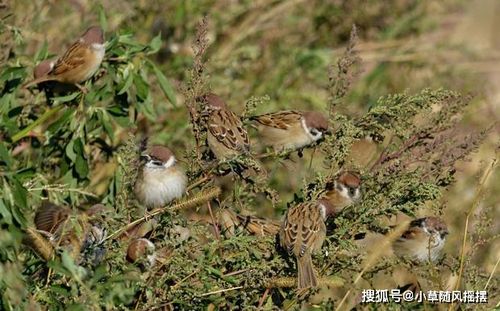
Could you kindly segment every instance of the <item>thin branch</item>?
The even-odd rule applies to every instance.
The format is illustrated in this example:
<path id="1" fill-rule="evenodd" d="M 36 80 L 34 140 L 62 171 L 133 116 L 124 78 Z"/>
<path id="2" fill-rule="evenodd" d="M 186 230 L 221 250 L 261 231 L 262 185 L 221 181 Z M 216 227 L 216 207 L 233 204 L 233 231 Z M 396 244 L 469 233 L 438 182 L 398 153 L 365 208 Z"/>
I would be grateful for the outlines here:
<path id="1" fill-rule="evenodd" d="M 468 235 L 468 229 L 471 216 L 481 201 L 482 195 L 484 191 L 484 187 L 488 179 L 495 168 L 498 162 L 498 157 L 495 157 L 487 168 L 484 172 L 479 182 L 473 202 L 471 207 L 466 215 L 464 231 L 460 258 L 460 262 L 458 278 L 455 286 L 454 290 L 458 290 L 458 288 L 462 278 L 464 267 L 466 251 L 466 247 Z M 452 302 L 448 309 L 449 311 L 453 310 L 454 302 Z"/>

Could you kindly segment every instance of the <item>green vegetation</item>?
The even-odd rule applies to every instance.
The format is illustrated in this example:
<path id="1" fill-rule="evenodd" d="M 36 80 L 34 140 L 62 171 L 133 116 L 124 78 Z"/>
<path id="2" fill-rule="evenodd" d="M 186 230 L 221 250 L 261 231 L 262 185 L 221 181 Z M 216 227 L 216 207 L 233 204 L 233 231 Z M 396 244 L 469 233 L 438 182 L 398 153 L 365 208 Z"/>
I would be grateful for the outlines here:
<path id="1" fill-rule="evenodd" d="M 489 290 L 489 305 L 458 305 L 458 309 L 492 309 L 499 300 L 498 260 L 499 174 L 495 170 L 498 153 L 498 108 L 487 95 L 488 77 L 445 61 L 448 54 L 462 63 L 485 59 L 485 54 L 441 38 L 447 35 L 442 19 L 474 10 L 458 0 L 432 4 L 421 1 L 218 1 L 170 1 L 165 4 L 152 1 L 77 1 L 58 3 L 20 0 L 0 7 L 0 310 L 158 310 L 309 309 L 351 308 L 359 302 L 361 288 L 397 288 L 397 277 L 410 271 L 419 279 L 422 290 Z M 344 210 L 330 221 L 327 240 L 312 261 L 325 283 L 318 289 L 298 294 L 295 288 L 296 264 L 276 247 L 275 237 L 256 237 L 221 220 L 224 209 L 279 220 L 288 206 L 319 197 L 327 183 L 343 169 L 357 170 L 362 177 L 363 201 Z M 146 135 L 150 141 L 171 147 L 190 177 L 188 201 L 175 202 L 157 213 L 159 223 L 149 237 L 163 258 L 151 268 L 126 262 L 127 241 L 118 237 L 131 221 L 143 218 L 144 211 L 133 195 L 139 143 Z M 101 202 L 107 207 L 104 217 L 109 237 L 104 243 L 104 260 L 98 264 L 75 260 L 61 247 L 56 247 L 55 256 L 46 262 L 22 241 L 34 226 L 33 215 L 44 199 L 77 209 Z M 63 51 L 87 26 L 97 24 L 105 29 L 106 55 L 99 74 L 85 84 L 89 92 L 67 92 L 49 99 L 43 91 L 20 87 L 31 78 L 34 65 Z M 218 169 L 253 168 L 257 175 L 210 177 L 214 164 L 204 156 L 205 129 L 196 98 L 210 90 L 222 96 L 234 112 L 243 116 L 252 138 L 254 156 L 217 164 Z M 333 134 L 304 152 L 265 153 L 245 117 L 282 109 L 320 110 L 329 116 Z M 444 258 L 437 263 L 420 265 L 390 256 L 387 234 L 404 214 L 410 217 L 434 215 L 444 218 L 450 229 Z M 358 305 L 358 308 L 398 310 L 402 305 L 393 303 L 381 305 Z M 360 233 L 375 239 L 379 253 L 359 241 Z M 405 303 L 403 309 L 438 309 L 434 304 Z M 217 200 L 206 199 L 216 195 L 215 185 L 223 189 Z"/>

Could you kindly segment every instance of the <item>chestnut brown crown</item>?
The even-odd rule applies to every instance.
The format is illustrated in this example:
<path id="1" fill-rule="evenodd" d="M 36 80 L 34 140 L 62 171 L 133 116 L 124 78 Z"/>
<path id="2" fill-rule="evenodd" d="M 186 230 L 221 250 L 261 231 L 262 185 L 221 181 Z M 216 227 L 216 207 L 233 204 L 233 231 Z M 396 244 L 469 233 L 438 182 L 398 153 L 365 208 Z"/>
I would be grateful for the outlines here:
<path id="1" fill-rule="evenodd" d="M 360 184 L 361 184 L 361 180 L 358 174 L 355 173 L 350 171 L 346 171 L 348 172 L 344 172 L 337 178 L 338 182 L 339 182 L 350 188 L 359 188 Z"/>
<path id="2" fill-rule="evenodd" d="M 103 44 L 104 42 L 104 36 L 102 28 L 98 26 L 93 26 L 89 28 L 88 28 L 81 38 L 85 44 L 92 44 L 96 43 L 99 44 Z"/>
<path id="3" fill-rule="evenodd" d="M 206 103 L 208 107 L 209 107 L 213 109 L 222 109 L 226 108 L 226 104 L 225 104 L 224 100 L 217 95 L 213 93 L 209 93 L 199 97 L 198 100 Z"/>
<path id="4" fill-rule="evenodd" d="M 148 154 L 152 159 L 160 161 L 164 163 L 171 159 L 172 156 L 174 156 L 172 152 L 169 148 L 159 145 L 154 145 L 149 148 L 148 153 Z"/>
<path id="5" fill-rule="evenodd" d="M 433 216 L 430 216 L 422 218 L 412 221 L 411 225 L 414 225 L 414 222 L 420 222 L 421 226 L 426 228 L 430 231 L 434 231 L 443 235 L 447 235 L 448 231 L 446 223 L 441 219 L 437 217 Z"/>
<path id="6" fill-rule="evenodd" d="M 329 126 L 327 118 L 321 113 L 316 111 L 307 111 L 309 112 L 304 112 L 303 116 L 307 127 L 312 128 L 314 128 L 321 131 L 321 132 L 325 132 L 327 131 Z"/>

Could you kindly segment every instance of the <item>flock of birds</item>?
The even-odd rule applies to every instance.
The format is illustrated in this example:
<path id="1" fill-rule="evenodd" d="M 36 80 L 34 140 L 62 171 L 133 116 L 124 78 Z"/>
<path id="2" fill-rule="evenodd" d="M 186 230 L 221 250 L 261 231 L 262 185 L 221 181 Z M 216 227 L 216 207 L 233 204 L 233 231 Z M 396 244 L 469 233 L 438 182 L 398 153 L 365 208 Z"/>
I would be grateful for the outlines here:
<path id="1" fill-rule="evenodd" d="M 318 286 L 318 280 L 312 261 L 312 254 L 320 250 L 327 234 L 326 223 L 327 219 L 362 198 L 360 177 L 356 172 L 342 171 L 333 182 L 328 183 L 322 196 L 318 199 L 292 206 L 279 224 L 259 217 L 236 215 L 238 219 L 255 233 L 278 235 L 280 244 L 288 253 L 296 258 L 298 274 L 297 283 L 298 289 Z M 46 88 L 56 88 L 58 84 L 74 85 L 83 92 L 88 92 L 82 83 L 89 79 L 98 71 L 105 54 L 103 30 L 99 27 L 90 27 L 60 58 L 42 61 L 34 70 L 35 79 L 24 86 L 42 85 Z M 139 172 L 134 188 L 135 197 L 148 209 L 162 207 L 185 195 L 188 179 L 182 168 L 177 163 L 174 153 L 165 146 L 154 145 L 145 147 L 141 151 Z M 105 225 L 97 219 L 104 206 L 98 204 L 84 212 L 79 212 L 77 225 L 85 229 L 81 235 L 68 221 L 74 213 L 71 208 L 58 206 L 45 201 L 36 212 L 34 220 L 37 231 L 45 236 L 54 245 L 68 247 L 76 260 L 92 245 L 100 245 L 106 238 Z M 277 151 L 301 149 L 318 141 L 329 133 L 327 117 L 318 112 L 292 111 L 280 111 L 250 118 L 258 132 L 261 143 Z M 207 145 L 218 161 L 228 160 L 249 152 L 250 143 L 247 132 L 239 116 L 232 112 L 219 96 L 211 93 L 197 98 L 206 108 L 207 122 Z M 439 258 L 448 232 L 445 223 L 439 218 L 430 216 L 413 220 L 406 231 L 392 244 L 396 255 L 408 257 L 418 262 L 434 261 Z M 157 223 L 153 220 L 134 227 L 124 235 L 130 240 L 126 258 L 134 262 L 146 256 L 152 263 L 155 259 L 153 243 L 145 237 Z"/>

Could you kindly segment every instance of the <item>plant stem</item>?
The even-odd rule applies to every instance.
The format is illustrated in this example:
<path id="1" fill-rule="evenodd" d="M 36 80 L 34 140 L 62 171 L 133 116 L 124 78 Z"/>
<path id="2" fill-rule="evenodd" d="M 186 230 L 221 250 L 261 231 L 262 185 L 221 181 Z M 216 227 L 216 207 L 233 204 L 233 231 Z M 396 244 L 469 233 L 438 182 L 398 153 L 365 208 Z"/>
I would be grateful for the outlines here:
<path id="1" fill-rule="evenodd" d="M 23 138 L 27 136 L 34 128 L 43 123 L 61 110 L 63 106 L 61 105 L 48 110 L 40 117 L 32 123 L 23 129 L 21 130 L 13 136 L 12 137 L 12 142 L 14 143 Z"/>

